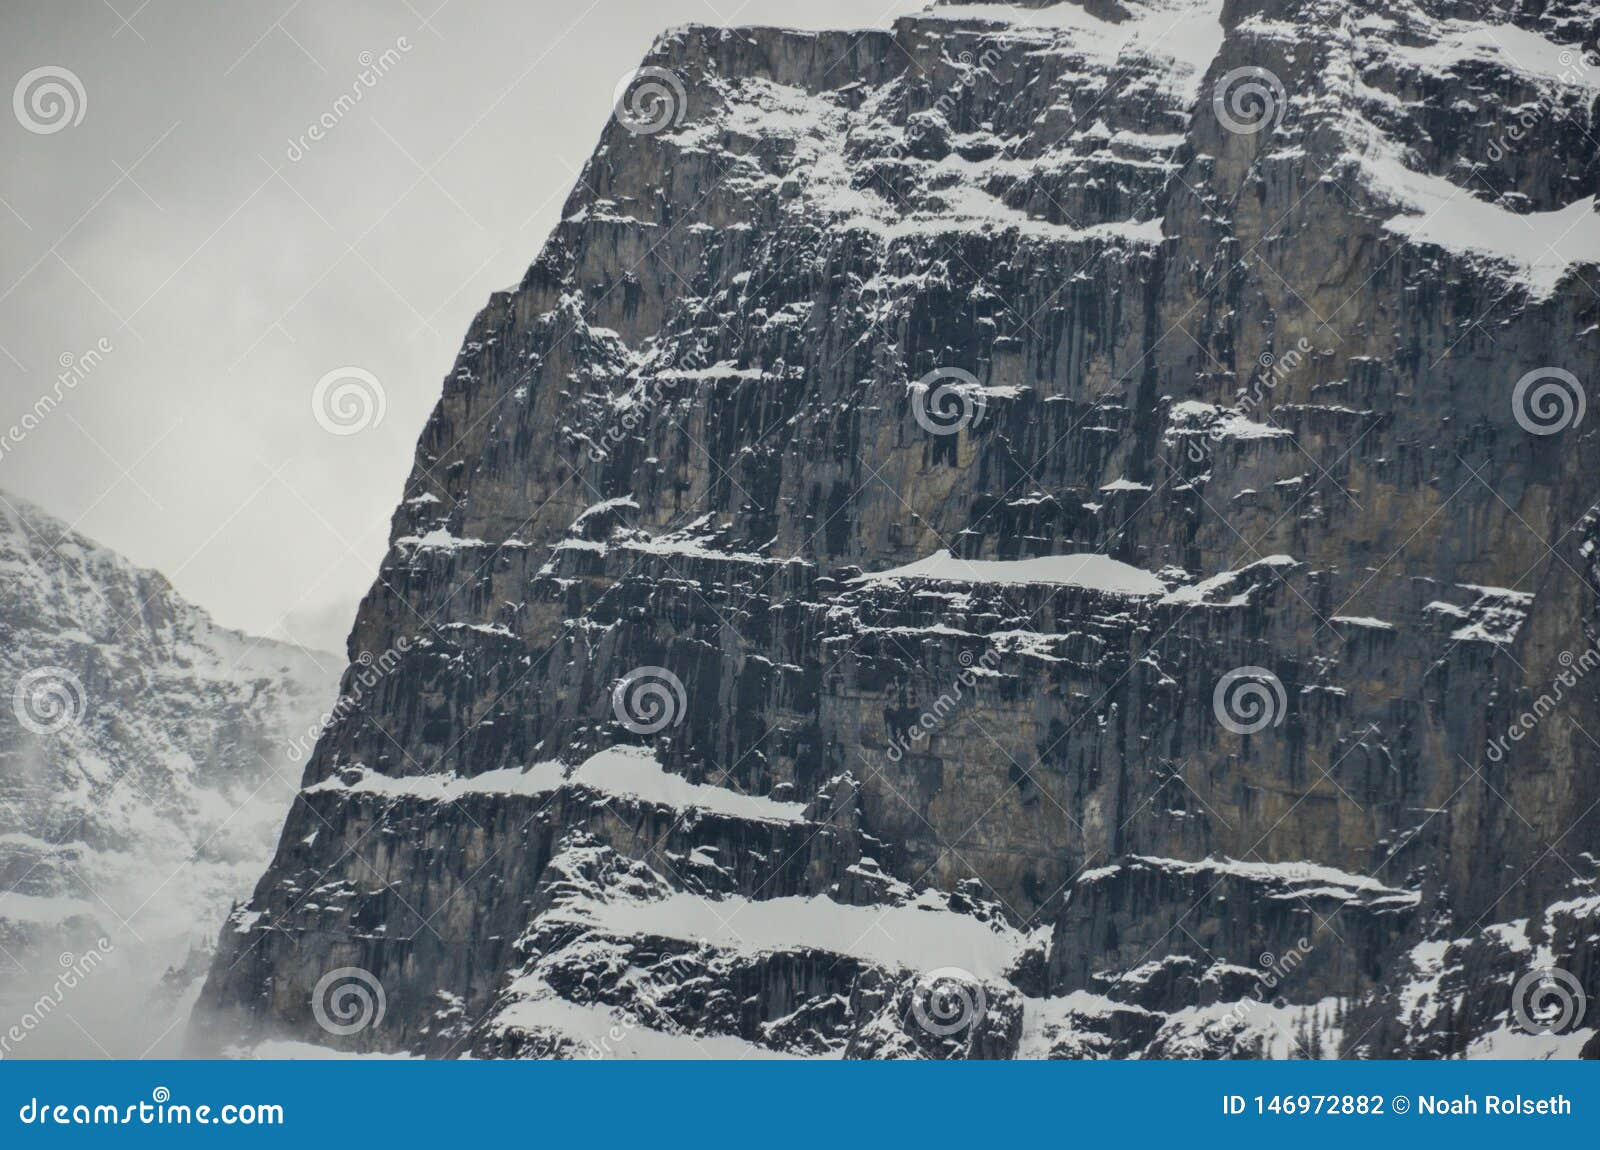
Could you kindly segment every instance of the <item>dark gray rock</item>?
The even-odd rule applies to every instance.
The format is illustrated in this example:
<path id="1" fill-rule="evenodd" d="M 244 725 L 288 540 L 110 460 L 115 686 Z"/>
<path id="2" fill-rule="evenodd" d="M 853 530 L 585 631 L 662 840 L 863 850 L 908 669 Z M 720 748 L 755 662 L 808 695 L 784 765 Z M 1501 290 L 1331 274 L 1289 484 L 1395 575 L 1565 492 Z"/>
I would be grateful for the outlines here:
<path id="1" fill-rule="evenodd" d="M 1383 0 L 1130 0 L 946 12 L 860 35 L 685 28 L 663 36 L 646 62 L 682 83 L 681 122 L 653 135 L 611 123 L 547 246 L 515 291 L 495 295 L 474 323 L 420 443 L 385 563 L 350 638 L 352 659 L 407 650 L 318 747 L 273 866 L 218 952 L 194 1032 L 199 1050 L 276 1036 L 433 1056 L 729 1052 L 935 1057 L 1400 1055 L 1512 1049 L 1511 989 L 1526 968 L 1557 964 L 1600 997 L 1592 955 L 1600 834 L 1596 683 L 1573 673 L 1595 641 L 1595 436 L 1587 423 L 1539 437 L 1518 424 L 1517 381 L 1544 366 L 1593 380 L 1600 339 L 1595 260 L 1595 85 L 1498 53 L 1464 21 L 1512 22 L 1556 56 L 1594 46 L 1595 4 L 1494 5 Z M 315 1025 L 317 983 L 356 966 L 384 987 L 383 1019 L 346 1035 Z M 580 765 L 619 743 L 652 750 L 628 781 L 535 784 L 531 764 Z M 1231 130 L 1211 99 L 1244 67 L 1270 70 L 1264 130 Z M 665 685 L 659 726 L 614 705 L 643 668 Z M 943 963 L 905 912 L 921 905 L 973 950 Z M 1214 698 L 1225 682 L 1271 709 L 1222 722 Z M 902 936 L 844 935 L 861 908 L 884 908 Z M 1549 933 L 1496 959 L 1488 941 L 1528 919 Z M 1540 109 L 1512 148 L 1490 139 L 1518 108 Z M 687 895 L 728 920 L 657 921 Z M 788 815 L 728 810 L 717 794 L 793 805 Z M 1537 1046 L 1575 1055 L 1592 1017 Z M 1577 203 L 1554 249 L 1530 237 Z M 1504 747 L 1495 741 L 1537 705 L 1542 718 Z"/>

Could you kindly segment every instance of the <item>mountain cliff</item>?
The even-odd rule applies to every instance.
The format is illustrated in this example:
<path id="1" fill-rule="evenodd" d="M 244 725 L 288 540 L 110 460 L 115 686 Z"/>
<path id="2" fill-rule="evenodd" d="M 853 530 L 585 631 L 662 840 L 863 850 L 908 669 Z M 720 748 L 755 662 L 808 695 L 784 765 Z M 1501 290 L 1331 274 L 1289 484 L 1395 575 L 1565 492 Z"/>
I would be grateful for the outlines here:
<path id="1" fill-rule="evenodd" d="M 495 295 L 473 324 L 420 442 L 383 567 L 353 630 L 345 708 L 315 749 L 271 867 L 223 936 L 191 1037 L 205 1051 L 281 1039 L 431 1056 L 1073 1057 L 1571 1055 L 1595 1050 L 1600 989 L 1600 734 L 1596 439 L 1582 415 L 1600 350 L 1599 5 L 1388 0 L 1065 0 L 1021 5 L 953 2 L 865 34 L 692 27 L 667 32 L 632 78 L 551 239 L 515 289 Z"/>
<path id="2" fill-rule="evenodd" d="M 156 572 L 144 570 L 14 496 L 0 496 L 0 851 L 0 1001 L 19 1004 L 7 1024 L 29 1014 L 23 1038 L 6 1044 L 0 1056 L 145 1055 L 161 1038 L 199 991 L 192 968 L 184 986 L 160 985 L 162 972 L 214 938 L 233 902 L 243 898 L 266 862 L 322 715 L 334 700 L 338 664 L 334 657 L 220 628 Z M 87 977 L 69 1005 L 82 1030 L 37 1015 L 33 1004 L 78 952 L 101 956 L 120 973 Z"/>

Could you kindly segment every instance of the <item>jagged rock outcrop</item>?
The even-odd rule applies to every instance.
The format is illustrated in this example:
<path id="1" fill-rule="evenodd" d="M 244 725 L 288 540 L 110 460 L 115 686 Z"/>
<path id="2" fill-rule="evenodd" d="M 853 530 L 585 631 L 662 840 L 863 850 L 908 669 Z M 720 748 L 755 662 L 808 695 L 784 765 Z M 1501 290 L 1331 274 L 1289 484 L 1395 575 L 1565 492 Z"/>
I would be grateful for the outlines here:
<path id="1" fill-rule="evenodd" d="M 1581 1011 L 1550 1034 L 1512 1037 L 1550 1017 L 1542 977 L 1600 999 L 1600 743 L 1596 697 L 1596 440 L 1579 407 L 1600 355 L 1596 4 L 1297 0 L 944 5 L 875 33 L 679 28 L 660 39 L 526 278 L 479 314 L 423 434 L 385 563 L 351 635 L 351 658 L 386 668 L 319 743 L 272 866 L 222 941 L 193 1034 L 202 1051 L 283 1038 L 442 1057 L 727 1054 L 984 1057 L 1578 1054 L 1598 1025 Z M 332 1026 L 323 994 L 354 970 L 371 1008 Z"/>
<path id="2" fill-rule="evenodd" d="M 27 1013 L 26 1043 L 8 1041 L 0 1056 L 142 1055 L 186 1012 L 199 991 L 191 961 L 165 982 L 164 1006 L 154 1006 L 163 971 L 215 936 L 232 903 L 244 898 L 267 859 L 322 719 L 335 698 L 338 664 L 334 657 L 222 628 L 177 593 L 163 576 L 131 563 L 26 502 L 0 495 L 0 851 L 0 996 L 14 1025 Z M 36 1032 L 33 1003 L 76 953 L 105 954 L 116 972 L 96 975 L 101 993 L 76 990 L 72 1007 L 89 1037 L 56 1014 L 57 1036 Z"/>

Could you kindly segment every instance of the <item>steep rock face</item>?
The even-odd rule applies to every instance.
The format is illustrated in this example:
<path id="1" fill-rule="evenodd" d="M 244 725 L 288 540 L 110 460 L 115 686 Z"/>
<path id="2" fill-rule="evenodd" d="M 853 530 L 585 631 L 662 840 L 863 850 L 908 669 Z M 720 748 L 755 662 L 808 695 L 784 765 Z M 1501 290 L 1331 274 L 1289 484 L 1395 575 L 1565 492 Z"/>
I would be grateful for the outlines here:
<path id="1" fill-rule="evenodd" d="M 1600 835 L 1595 652 L 1595 439 L 1572 408 L 1598 359 L 1595 4 L 1129 0 L 1115 4 L 951 4 L 866 35 L 688 28 L 664 35 L 637 80 L 656 95 L 621 105 L 546 248 L 516 290 L 496 295 L 474 324 L 421 442 L 382 573 L 359 614 L 351 655 L 389 667 L 318 745 L 274 863 L 217 956 L 195 1032 L 200 1049 L 276 1036 L 438 1056 L 627 1053 L 970 1057 L 1576 1053 L 1596 1031 L 1593 1017 L 1512 1044 L 1521 976 L 1554 967 L 1595 998 Z M 364 1025 L 330 1029 L 318 992 L 349 967 L 383 992 Z M 1537 389 L 1554 378 L 1570 403 L 1564 420 Z"/>
<path id="2" fill-rule="evenodd" d="M 245 896 L 267 858 L 322 716 L 333 701 L 338 667 L 333 657 L 223 629 L 176 593 L 163 576 L 132 564 L 28 504 L 6 496 L 0 504 L 0 880 L 0 998 L 33 1004 L 37 990 L 56 976 L 64 952 L 112 952 L 121 974 L 97 979 L 122 1016 L 157 989 L 162 970 L 216 935 L 231 903 Z M 96 1055 L 125 1037 L 138 1044 L 115 1051 L 131 1057 L 146 1052 L 165 1024 L 146 1012 L 135 1035 L 125 1023 L 91 1021 L 96 1002 L 82 996 L 73 1004 L 100 1050 L 56 1018 L 70 1044 L 63 1049 L 29 1026 L 28 1043 L 0 1053 Z"/>

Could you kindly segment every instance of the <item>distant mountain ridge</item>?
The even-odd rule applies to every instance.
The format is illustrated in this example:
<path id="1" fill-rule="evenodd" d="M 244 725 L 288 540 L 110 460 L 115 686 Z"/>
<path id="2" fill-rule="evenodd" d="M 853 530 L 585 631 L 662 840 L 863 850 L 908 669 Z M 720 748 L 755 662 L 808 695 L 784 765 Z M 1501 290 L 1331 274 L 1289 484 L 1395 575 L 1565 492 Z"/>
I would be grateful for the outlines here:
<path id="1" fill-rule="evenodd" d="M 250 881 L 270 852 L 304 763 L 295 745 L 334 704 L 341 658 L 223 628 L 177 593 L 165 578 L 78 534 L 39 508 L 0 492 L 0 948 L 0 987 L 26 985 L 53 967 L 57 952 L 85 948 L 101 937 L 154 966 L 183 961 L 189 946 L 215 936 L 230 902 L 248 893 Z"/>

